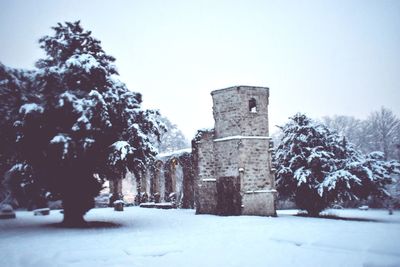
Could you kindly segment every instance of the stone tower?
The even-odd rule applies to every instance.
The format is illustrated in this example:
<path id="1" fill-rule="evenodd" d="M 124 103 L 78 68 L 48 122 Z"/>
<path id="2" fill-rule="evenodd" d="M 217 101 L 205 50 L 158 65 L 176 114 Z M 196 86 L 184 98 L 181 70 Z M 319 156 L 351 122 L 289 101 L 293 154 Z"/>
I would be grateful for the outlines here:
<path id="1" fill-rule="evenodd" d="M 213 100 L 213 114 L 215 122 L 215 130 L 207 131 L 200 131 L 193 145 L 193 151 L 194 157 L 197 162 L 197 201 L 196 205 L 198 214 L 245 215 L 275 216 L 275 181 L 271 165 L 271 155 L 272 145 L 268 127 L 268 107 L 269 89 L 264 87 L 240 86 L 227 88 L 211 92 Z"/>

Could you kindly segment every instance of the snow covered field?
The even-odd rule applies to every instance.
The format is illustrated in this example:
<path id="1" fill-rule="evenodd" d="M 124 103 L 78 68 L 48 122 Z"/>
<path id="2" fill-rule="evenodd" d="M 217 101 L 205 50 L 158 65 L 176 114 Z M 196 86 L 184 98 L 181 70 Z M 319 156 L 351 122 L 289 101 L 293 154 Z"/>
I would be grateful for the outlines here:
<path id="1" fill-rule="evenodd" d="M 356 210 L 332 210 L 327 213 L 354 218 L 369 218 L 382 221 L 374 222 L 308 218 L 293 216 L 297 211 L 280 211 L 277 218 L 243 216 L 237 217 L 222 217 L 206 215 L 194 215 L 194 210 L 160 210 L 131 207 L 122 212 L 116 212 L 109 208 L 91 210 L 85 218 L 89 221 L 112 222 L 120 226 L 109 228 L 65 229 L 51 225 L 62 220 L 62 214 L 52 210 L 50 216 L 39 217 L 24 211 L 17 212 L 17 219 L 0 220 L 0 267 L 23 266 L 52 266 L 144 266 L 183 267 L 262 266 L 362 266 L 366 267 L 387 266 L 400 266 L 400 213 L 396 212 L 391 216 L 387 215 L 387 211 L 375 210 L 362 211 Z"/>

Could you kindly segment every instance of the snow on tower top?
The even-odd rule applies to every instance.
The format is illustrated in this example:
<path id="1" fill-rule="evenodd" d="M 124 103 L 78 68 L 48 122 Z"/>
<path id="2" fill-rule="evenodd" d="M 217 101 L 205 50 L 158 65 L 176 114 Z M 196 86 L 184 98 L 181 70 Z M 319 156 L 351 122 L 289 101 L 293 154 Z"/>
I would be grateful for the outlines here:
<path id="1" fill-rule="evenodd" d="M 233 90 L 264 90 L 268 93 L 267 94 L 269 93 L 269 88 L 267 87 L 256 86 L 240 85 L 236 85 L 238 86 L 233 86 L 225 88 L 214 90 L 211 93 L 211 95 L 222 93 L 226 91 Z"/>

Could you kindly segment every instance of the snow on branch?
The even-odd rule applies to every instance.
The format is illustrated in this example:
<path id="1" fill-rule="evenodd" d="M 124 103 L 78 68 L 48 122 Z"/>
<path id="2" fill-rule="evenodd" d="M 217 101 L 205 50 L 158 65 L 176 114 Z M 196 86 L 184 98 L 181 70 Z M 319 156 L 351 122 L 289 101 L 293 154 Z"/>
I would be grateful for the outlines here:
<path id="1" fill-rule="evenodd" d="M 19 110 L 19 113 L 25 115 L 36 112 L 37 113 L 43 113 L 44 111 L 43 107 L 35 103 L 28 103 L 23 105 L 22 105 Z"/>
<path id="2" fill-rule="evenodd" d="M 109 162 L 112 166 L 117 164 L 117 162 L 126 161 L 129 154 L 133 154 L 135 149 L 127 142 L 125 141 L 117 141 L 110 146 L 111 150 L 111 152 L 109 156 Z"/>

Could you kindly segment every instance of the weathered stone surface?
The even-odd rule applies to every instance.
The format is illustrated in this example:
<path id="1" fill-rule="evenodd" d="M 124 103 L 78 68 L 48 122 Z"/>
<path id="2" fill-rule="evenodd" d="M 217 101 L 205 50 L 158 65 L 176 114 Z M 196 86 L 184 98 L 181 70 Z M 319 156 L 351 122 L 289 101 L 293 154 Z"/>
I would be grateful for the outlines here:
<path id="1" fill-rule="evenodd" d="M 269 89 L 264 87 L 240 86 L 236 86 L 228 88 L 214 91 L 211 93 L 213 100 L 213 114 L 215 121 L 215 137 L 220 138 L 240 135 L 243 136 L 268 136 L 268 107 Z M 250 110 L 249 105 L 252 99 L 255 100 L 256 108 L 254 111 Z"/>
<path id="2" fill-rule="evenodd" d="M 196 214 L 217 214 L 217 188 L 216 181 L 214 180 L 209 180 L 207 181 L 202 181 L 198 189 L 196 201 Z"/>
<path id="3" fill-rule="evenodd" d="M 260 192 L 254 191 L 256 192 L 249 192 L 244 194 L 242 198 L 242 215 L 248 215 L 271 216 L 276 216 L 275 205 L 275 199 L 274 192 L 264 192 L 260 190 Z"/>
<path id="4" fill-rule="evenodd" d="M 213 100 L 213 112 L 215 123 L 215 129 L 211 131 L 202 131 L 196 141 L 192 143 L 193 156 L 196 168 L 195 180 L 198 185 L 196 192 L 196 206 L 198 214 L 205 213 L 213 214 L 234 215 L 238 214 L 271 216 L 276 214 L 275 209 L 275 180 L 271 164 L 271 140 L 268 129 L 268 107 L 269 89 L 264 87 L 236 86 L 211 92 Z M 237 178 L 238 186 L 230 185 L 226 177 Z M 240 201 L 243 207 L 240 211 L 237 207 Z"/>

